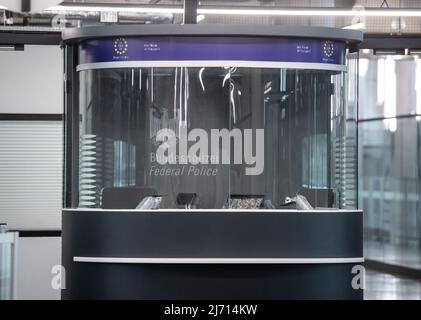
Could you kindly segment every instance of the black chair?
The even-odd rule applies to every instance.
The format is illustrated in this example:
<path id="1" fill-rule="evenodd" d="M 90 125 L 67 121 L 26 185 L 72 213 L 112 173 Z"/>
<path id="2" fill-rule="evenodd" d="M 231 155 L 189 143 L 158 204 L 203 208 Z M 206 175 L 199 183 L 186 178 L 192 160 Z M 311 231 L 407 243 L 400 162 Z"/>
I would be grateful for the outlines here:
<path id="1" fill-rule="evenodd" d="M 135 209 L 140 202 L 146 197 L 151 196 L 159 196 L 157 191 L 153 188 L 147 187 L 111 187 L 107 188 L 104 188 L 102 192 L 102 209 Z"/>

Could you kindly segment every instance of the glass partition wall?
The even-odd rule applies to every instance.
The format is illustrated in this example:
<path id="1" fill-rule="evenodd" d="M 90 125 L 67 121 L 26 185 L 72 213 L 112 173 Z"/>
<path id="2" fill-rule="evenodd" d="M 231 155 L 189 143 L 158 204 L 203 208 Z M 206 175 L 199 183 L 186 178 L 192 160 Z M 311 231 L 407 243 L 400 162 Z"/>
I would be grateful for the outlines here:
<path id="1" fill-rule="evenodd" d="M 66 114 L 71 116 L 67 124 L 68 153 L 66 191 L 66 206 L 86 208 L 121 209 L 307 209 L 322 208 L 353 209 L 357 208 L 357 95 L 358 53 L 346 55 L 350 43 L 359 42 L 344 31 L 345 40 L 331 40 L 316 38 L 268 36 L 253 37 L 197 36 L 118 36 L 84 40 L 68 50 L 74 56 L 71 76 L 76 86 Z"/>
<path id="2" fill-rule="evenodd" d="M 18 232 L 7 232 L 5 225 L 0 224 L 0 300 L 11 300 L 16 298 L 17 283 L 16 282 L 17 258 L 17 249 Z"/>
<path id="3" fill-rule="evenodd" d="M 360 81 L 359 150 L 361 171 L 360 186 L 360 205 L 364 210 L 365 252 L 368 259 L 421 270 L 421 81 L 421 60 L 416 56 L 391 55 L 387 56 L 362 55 L 360 62 Z"/>
<path id="4" fill-rule="evenodd" d="M 349 64 L 350 72 L 299 68 L 271 68 L 245 67 L 150 67 L 96 69 L 79 71 L 79 106 L 80 110 L 79 139 L 79 207 L 111 208 L 110 203 L 122 196 L 121 190 L 162 197 L 160 208 L 185 208 L 185 198 L 194 198 L 194 207 L 210 209 L 234 208 L 232 199 L 243 198 L 255 199 L 262 208 L 287 208 L 288 200 L 300 195 L 306 198 L 312 207 L 355 208 L 356 204 L 356 64 L 356 55 Z M 125 207 L 134 209 L 142 197 Z M 355 96 L 348 105 L 347 97 Z"/>

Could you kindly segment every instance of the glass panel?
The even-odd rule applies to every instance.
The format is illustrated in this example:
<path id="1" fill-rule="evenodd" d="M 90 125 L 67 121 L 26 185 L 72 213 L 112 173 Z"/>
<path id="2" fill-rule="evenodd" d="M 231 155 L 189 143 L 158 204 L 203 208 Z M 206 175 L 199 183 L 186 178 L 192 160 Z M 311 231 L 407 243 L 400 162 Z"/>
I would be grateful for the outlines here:
<path id="1" fill-rule="evenodd" d="M 421 62 L 417 56 L 377 56 L 363 55 L 359 65 L 360 100 L 359 149 L 361 178 L 359 182 L 360 204 L 364 210 L 365 224 L 365 256 L 370 259 L 417 269 L 421 269 L 421 187 L 421 135 L 420 131 L 421 99 Z"/>
<path id="2" fill-rule="evenodd" d="M 419 269 L 421 268 L 421 130 L 421 123 L 414 117 L 405 119 L 394 119 L 397 125 L 391 130 L 388 120 L 364 122 L 360 124 L 360 130 L 362 173 L 360 184 L 361 201 L 365 214 L 366 257 L 372 259 Z"/>
<path id="3" fill-rule="evenodd" d="M 13 275 L 13 233 L 8 233 L 2 232 L 2 225 L 0 225 L 0 300 L 8 300 L 13 298 L 13 289 L 12 291 Z"/>
<path id="4" fill-rule="evenodd" d="M 360 108 L 359 119 L 363 120 L 377 118 L 392 118 L 396 116 L 414 115 L 416 114 L 421 115 L 421 103 L 416 103 L 421 97 L 421 60 L 415 56 L 401 56 L 362 56 L 360 62 L 359 73 L 360 79 L 359 98 L 361 103 L 364 107 Z"/>
<path id="5" fill-rule="evenodd" d="M 288 201 L 300 195 L 313 207 L 353 208 L 356 204 L 355 198 L 356 136 L 355 118 L 352 112 L 347 114 L 346 93 L 353 95 L 357 91 L 348 91 L 345 74 L 331 71 L 261 68 L 180 67 L 176 68 L 131 68 L 80 71 L 80 112 L 79 207 L 136 208 L 148 196 L 161 196 L 160 208 L 234 208 L 233 203 L 240 203 L 239 208 L 290 208 Z"/>
<path id="6" fill-rule="evenodd" d="M 168 208 L 176 208 L 178 194 L 196 194 L 200 202 L 200 208 L 221 208 L 228 197 L 229 176 L 228 165 L 198 164 L 192 165 L 182 164 L 182 157 L 174 159 L 168 155 L 169 164 L 161 164 L 158 156 L 161 143 L 157 139 L 164 128 L 173 134 L 179 148 L 182 140 L 194 129 L 202 129 L 209 137 L 211 129 L 229 128 L 229 81 L 225 84 L 228 71 L 222 68 L 141 68 L 137 69 L 111 69 L 80 72 L 81 92 L 80 99 L 81 113 L 80 201 L 79 206 L 103 207 L 104 195 L 111 196 L 116 187 L 136 187 L 152 188 L 156 194 L 162 196 L 163 201 L 162 206 Z M 173 156 L 181 156 L 179 151 Z M 216 170 L 217 174 L 211 174 Z"/>
<path id="7" fill-rule="evenodd" d="M 344 120 L 344 105 L 341 96 L 344 89 L 343 76 L 328 71 L 294 70 L 239 68 L 232 76 L 234 86 L 233 90 L 232 109 L 237 113 L 232 118 L 233 126 L 240 129 L 255 128 L 263 128 L 265 136 L 264 171 L 261 175 L 253 176 L 244 175 L 244 166 L 231 166 L 231 194 L 263 195 L 277 207 L 284 205 L 287 197 L 294 197 L 298 194 L 304 195 L 313 206 L 332 207 L 334 199 L 332 189 L 337 180 L 331 178 L 330 164 L 335 153 L 331 146 L 331 138 L 332 132 L 339 137 L 333 139 L 333 145 L 342 138 L 344 132 L 336 129 Z M 336 189 L 336 197 L 341 198 L 342 190 Z"/>

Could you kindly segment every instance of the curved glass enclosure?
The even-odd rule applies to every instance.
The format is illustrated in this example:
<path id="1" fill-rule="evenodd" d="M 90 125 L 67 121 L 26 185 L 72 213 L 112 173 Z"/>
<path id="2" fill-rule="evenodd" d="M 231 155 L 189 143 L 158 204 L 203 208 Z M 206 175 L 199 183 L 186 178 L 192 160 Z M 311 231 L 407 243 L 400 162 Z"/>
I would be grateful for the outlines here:
<path id="1" fill-rule="evenodd" d="M 224 54 L 239 42 L 222 40 L 210 54 L 201 48 L 208 40 L 195 41 L 200 59 L 182 56 L 177 39 L 160 40 L 122 37 L 100 41 L 86 41 L 80 45 L 78 73 L 79 89 L 78 157 L 78 207 L 133 209 L 137 208 L 274 209 L 291 208 L 292 203 L 310 208 L 356 208 L 356 74 L 354 61 L 345 62 L 345 44 L 338 41 L 288 40 L 277 38 L 274 43 L 240 39 L 242 45 L 252 45 L 258 47 L 256 52 L 277 54 L 278 46 L 287 45 L 294 48 L 294 54 L 288 53 L 288 58 L 250 59 L 239 47 L 235 57 L 224 58 Z M 97 57 L 98 52 L 104 52 L 104 46 L 111 46 L 111 57 Z M 218 47 L 228 43 L 230 47 L 226 51 Z M 158 56 L 150 59 L 151 53 Z"/>

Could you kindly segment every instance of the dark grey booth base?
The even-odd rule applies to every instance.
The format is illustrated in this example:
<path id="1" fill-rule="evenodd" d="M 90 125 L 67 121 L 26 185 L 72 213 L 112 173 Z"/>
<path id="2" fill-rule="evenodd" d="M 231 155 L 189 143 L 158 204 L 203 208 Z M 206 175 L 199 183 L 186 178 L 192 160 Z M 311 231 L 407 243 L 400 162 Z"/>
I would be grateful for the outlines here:
<path id="1" fill-rule="evenodd" d="M 63 262 L 66 272 L 66 289 L 62 291 L 62 299 L 213 299 L 217 300 L 234 299 L 363 299 L 363 291 L 352 289 L 353 267 L 362 263 L 352 262 L 335 263 L 335 259 L 344 260 L 362 257 L 362 211 L 344 212 L 327 211 L 307 212 L 282 212 L 278 211 L 256 212 L 159 212 L 64 210 L 63 215 Z M 190 259 L 243 259 L 243 263 L 187 263 L 158 262 L 162 258 L 179 260 Z M 268 259 L 283 261 L 289 259 L 308 260 L 308 263 L 247 263 L 248 259 Z M 127 262 L 132 258 L 152 259 L 154 263 L 138 261 Z M 311 263 L 312 259 L 324 259 L 332 263 Z M 120 263 L 113 262 L 112 258 L 124 258 Z M 103 258 L 106 262 L 96 262 L 93 258 Z M 74 261 L 75 259 L 86 258 L 86 262 Z"/>
<path id="2" fill-rule="evenodd" d="M 131 264 L 106 264 L 80 263 L 74 266 L 73 273 L 77 273 L 78 285 L 69 290 L 63 290 L 62 297 L 66 299 L 122 299 L 209 300 L 250 299 L 254 300 L 295 299 L 349 299 L 358 300 L 363 298 L 363 291 L 352 289 L 352 264 L 302 265 L 198 265 L 154 264 L 143 265 Z"/>

